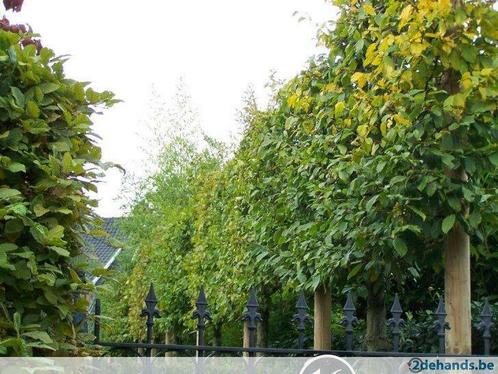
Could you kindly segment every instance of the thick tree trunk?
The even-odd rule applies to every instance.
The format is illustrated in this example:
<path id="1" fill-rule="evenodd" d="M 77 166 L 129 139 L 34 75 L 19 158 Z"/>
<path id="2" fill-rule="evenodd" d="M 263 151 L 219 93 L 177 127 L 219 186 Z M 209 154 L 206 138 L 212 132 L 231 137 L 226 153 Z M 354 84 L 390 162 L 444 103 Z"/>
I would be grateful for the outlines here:
<path id="1" fill-rule="evenodd" d="M 365 346 L 368 351 L 384 351 L 389 350 L 389 343 L 386 334 L 386 316 L 385 293 L 383 281 L 378 281 L 376 282 L 367 284 L 368 295 L 367 298 L 367 329 L 365 341 Z"/>
<path id="2" fill-rule="evenodd" d="M 330 350 L 331 348 L 331 291 L 329 287 L 321 286 L 315 291 L 314 298 L 314 350 Z"/>

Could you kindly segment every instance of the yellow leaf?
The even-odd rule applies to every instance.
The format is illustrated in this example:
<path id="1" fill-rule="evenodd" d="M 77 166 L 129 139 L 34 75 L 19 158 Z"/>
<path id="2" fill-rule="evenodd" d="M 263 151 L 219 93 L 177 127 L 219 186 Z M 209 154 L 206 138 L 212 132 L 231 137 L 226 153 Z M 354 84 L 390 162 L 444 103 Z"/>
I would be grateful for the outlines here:
<path id="1" fill-rule="evenodd" d="M 333 83 L 329 83 L 324 87 L 324 91 L 329 92 L 334 92 L 336 89 L 336 85 Z"/>
<path id="2" fill-rule="evenodd" d="M 493 70 L 492 68 L 485 68 L 480 71 L 480 75 L 484 77 L 488 77 L 492 74 Z"/>
<path id="3" fill-rule="evenodd" d="M 357 132 L 360 137 L 366 137 L 368 133 L 368 126 L 366 125 L 361 125 L 357 127 Z"/>
<path id="4" fill-rule="evenodd" d="M 387 132 L 387 125 L 384 121 L 382 124 L 381 122 L 380 128 L 382 136 L 386 136 Z"/>
<path id="5" fill-rule="evenodd" d="M 375 10 L 371 4 L 365 3 L 363 7 L 366 14 L 370 15 L 372 16 L 376 14 Z"/>
<path id="6" fill-rule="evenodd" d="M 335 117 L 340 117 L 343 113 L 345 108 L 345 104 L 344 101 L 339 101 L 341 102 L 337 102 L 335 106 Z"/>
<path id="7" fill-rule="evenodd" d="M 303 124 L 305 131 L 307 134 L 311 134 L 313 132 L 314 128 L 314 126 L 312 122 L 311 121 L 307 121 L 303 123 Z"/>
<path id="8" fill-rule="evenodd" d="M 400 29 L 404 27 L 410 19 L 412 14 L 413 8 L 410 4 L 403 9 L 403 10 L 400 15 L 400 21 L 398 27 L 398 29 Z"/>
<path id="9" fill-rule="evenodd" d="M 424 43 L 412 43 L 410 46 L 410 50 L 412 54 L 416 57 L 418 57 L 422 54 L 425 49 L 427 49 L 428 45 Z"/>
<path id="10" fill-rule="evenodd" d="M 396 122 L 397 124 L 402 125 L 410 125 L 411 123 L 411 121 L 407 118 L 402 115 L 403 114 L 398 113 L 397 114 L 393 116 L 393 118 Z"/>
<path id="11" fill-rule="evenodd" d="M 368 46 L 363 64 L 365 67 L 371 64 L 375 57 L 375 52 L 377 44 L 375 43 L 373 43 Z"/>
<path id="12" fill-rule="evenodd" d="M 473 86 L 472 80 L 471 79 L 471 75 L 469 72 L 465 72 L 462 76 L 462 78 L 460 82 L 460 84 L 463 89 L 464 90 L 468 90 L 472 88 Z"/>
<path id="13" fill-rule="evenodd" d="M 363 88 L 367 82 L 367 80 L 369 76 L 370 75 L 366 73 L 356 72 L 351 77 L 351 81 L 358 84 L 359 88 Z"/>
<path id="14" fill-rule="evenodd" d="M 383 54 L 384 53 L 386 52 L 388 48 L 392 45 L 395 39 L 394 35 L 390 34 L 388 35 L 383 37 L 383 38 L 379 45 L 378 51 Z"/>
<path id="15" fill-rule="evenodd" d="M 443 14 L 449 14 L 449 13 L 451 10 L 452 5 L 451 4 L 451 0 L 438 0 L 437 8 L 438 12 L 442 13 Z"/>
<path id="16" fill-rule="evenodd" d="M 293 95 L 289 97 L 287 101 L 288 106 L 292 108 L 294 107 L 297 101 L 297 96 L 295 95 Z"/>

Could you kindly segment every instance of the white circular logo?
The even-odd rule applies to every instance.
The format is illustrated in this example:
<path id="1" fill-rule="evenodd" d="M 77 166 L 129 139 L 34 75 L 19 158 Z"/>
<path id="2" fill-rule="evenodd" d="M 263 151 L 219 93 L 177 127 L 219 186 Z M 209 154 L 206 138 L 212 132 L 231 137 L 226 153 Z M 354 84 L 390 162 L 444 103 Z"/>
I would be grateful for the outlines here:
<path id="1" fill-rule="evenodd" d="M 329 355 L 321 355 L 313 358 L 307 361 L 301 370 L 299 374 L 355 374 L 355 372 L 351 365 L 343 359 L 337 356 Z"/>

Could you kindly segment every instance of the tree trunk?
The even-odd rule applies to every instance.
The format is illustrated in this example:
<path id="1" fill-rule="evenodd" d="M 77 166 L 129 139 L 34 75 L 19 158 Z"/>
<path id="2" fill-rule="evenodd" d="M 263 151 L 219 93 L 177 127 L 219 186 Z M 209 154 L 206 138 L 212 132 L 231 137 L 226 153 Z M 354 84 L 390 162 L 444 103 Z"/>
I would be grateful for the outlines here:
<path id="1" fill-rule="evenodd" d="M 248 321 L 244 321 L 243 328 L 243 348 L 247 348 L 250 347 L 250 334 L 248 326 Z M 249 357 L 249 353 L 245 352 L 243 353 L 243 357 Z"/>
<path id="2" fill-rule="evenodd" d="M 165 334 L 165 344 L 176 344 L 177 342 L 176 335 L 171 331 L 167 331 Z M 174 357 L 176 356 L 176 352 L 172 351 L 165 353 L 165 357 Z"/>
<path id="3" fill-rule="evenodd" d="M 215 324 L 214 326 L 214 330 L 212 344 L 214 346 L 221 346 L 222 344 L 222 329 L 221 324 Z"/>
<path id="4" fill-rule="evenodd" d="M 324 286 L 320 286 L 315 292 L 314 297 L 314 350 L 331 350 L 331 289 Z"/>
<path id="5" fill-rule="evenodd" d="M 386 333 L 386 317 L 385 294 L 383 280 L 370 283 L 370 281 L 367 285 L 368 294 L 367 299 L 367 330 L 365 340 L 365 346 L 368 351 L 384 351 L 389 350 L 389 344 Z"/>
<path id="6" fill-rule="evenodd" d="M 262 322 L 258 322 L 257 335 L 257 347 L 268 347 L 268 335 L 269 323 L 271 304 L 271 291 L 264 288 L 261 295 L 260 312 L 262 318 Z"/>

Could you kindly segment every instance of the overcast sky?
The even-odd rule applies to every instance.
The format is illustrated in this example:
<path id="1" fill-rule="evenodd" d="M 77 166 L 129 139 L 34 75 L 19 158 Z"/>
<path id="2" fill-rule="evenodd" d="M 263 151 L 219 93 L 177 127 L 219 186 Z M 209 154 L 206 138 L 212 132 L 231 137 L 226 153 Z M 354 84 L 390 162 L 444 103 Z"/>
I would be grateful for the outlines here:
<path id="1" fill-rule="evenodd" d="M 309 57 L 318 51 L 315 39 L 316 29 L 311 22 L 298 22 L 299 16 L 292 15 L 295 11 L 309 15 L 316 22 L 320 23 L 333 17 L 335 12 L 330 3 L 323 0 L 148 0 L 142 1 L 116 0 L 25 0 L 22 13 L 10 18 L 29 23 L 42 36 L 43 44 L 55 50 L 56 54 L 68 54 L 72 56 L 66 67 L 67 75 L 72 78 L 92 82 L 93 87 L 113 91 L 123 102 L 95 119 L 96 131 L 102 138 L 103 160 L 115 162 L 132 171 L 140 167 L 141 157 L 138 138 L 143 131 L 149 108 L 148 104 L 153 86 L 165 98 L 171 97 L 180 78 L 184 79 L 200 116 L 201 125 L 207 133 L 222 139 L 228 139 L 230 132 L 237 131 L 236 110 L 241 107 L 241 98 L 250 83 L 254 86 L 259 97 L 264 100 L 264 85 L 273 69 L 280 78 L 289 78 L 301 70 Z M 120 203 L 116 200 L 121 182 L 120 173 L 113 171 L 99 188 L 100 214 L 104 216 L 120 215 Z"/>

